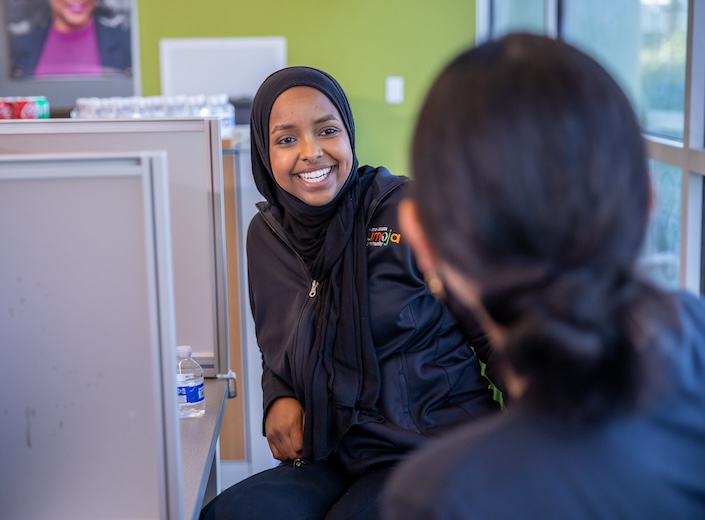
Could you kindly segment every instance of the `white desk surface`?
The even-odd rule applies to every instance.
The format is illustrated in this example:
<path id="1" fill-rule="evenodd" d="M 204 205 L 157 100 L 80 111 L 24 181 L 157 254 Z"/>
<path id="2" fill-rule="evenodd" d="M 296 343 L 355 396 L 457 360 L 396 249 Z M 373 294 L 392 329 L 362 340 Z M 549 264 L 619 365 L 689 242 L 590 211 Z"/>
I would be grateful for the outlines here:
<path id="1" fill-rule="evenodd" d="M 216 455 L 216 447 L 218 439 L 227 396 L 228 384 L 227 380 L 206 379 L 204 385 L 206 408 L 204 416 L 197 418 L 188 418 L 180 419 L 181 441 L 181 452 L 183 496 L 184 519 L 198 519 L 205 498 L 208 485 Z M 209 500 L 214 497 L 207 497 Z"/>

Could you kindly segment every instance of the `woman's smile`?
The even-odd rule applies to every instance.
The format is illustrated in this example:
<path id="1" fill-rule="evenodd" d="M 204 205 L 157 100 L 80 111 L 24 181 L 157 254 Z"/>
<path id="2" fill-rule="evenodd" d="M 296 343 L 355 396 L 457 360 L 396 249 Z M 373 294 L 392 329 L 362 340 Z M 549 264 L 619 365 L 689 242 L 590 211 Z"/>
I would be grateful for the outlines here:
<path id="1" fill-rule="evenodd" d="M 326 167 L 312 171 L 304 172 L 296 174 L 301 180 L 308 184 L 312 184 L 313 185 L 318 184 L 325 180 L 330 174 L 333 168 L 331 167 Z"/>

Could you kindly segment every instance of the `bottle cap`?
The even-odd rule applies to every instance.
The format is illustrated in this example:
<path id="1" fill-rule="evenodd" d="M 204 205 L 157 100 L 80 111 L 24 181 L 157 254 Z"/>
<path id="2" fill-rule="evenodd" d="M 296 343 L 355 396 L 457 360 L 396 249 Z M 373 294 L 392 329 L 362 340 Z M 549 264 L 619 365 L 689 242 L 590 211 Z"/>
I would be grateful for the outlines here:
<path id="1" fill-rule="evenodd" d="M 184 358 L 189 356 L 192 355 L 192 347 L 188 345 L 181 345 L 176 347 L 176 353 L 178 357 L 182 357 Z"/>

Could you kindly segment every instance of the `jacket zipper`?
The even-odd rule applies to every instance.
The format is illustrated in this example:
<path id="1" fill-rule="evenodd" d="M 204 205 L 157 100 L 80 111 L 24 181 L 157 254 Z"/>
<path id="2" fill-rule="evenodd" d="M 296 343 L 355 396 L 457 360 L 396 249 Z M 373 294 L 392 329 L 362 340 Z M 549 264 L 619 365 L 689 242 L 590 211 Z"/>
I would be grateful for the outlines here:
<path id="1" fill-rule="evenodd" d="M 265 222 L 268 226 L 287 246 L 294 254 L 298 259 L 304 270 L 304 271 L 308 272 L 303 259 L 291 244 L 286 236 L 280 232 L 278 228 L 274 225 L 270 221 L 260 208 L 260 212 L 264 218 Z M 312 278 L 310 289 L 308 293 L 309 298 L 314 298 L 317 294 L 317 287 L 319 286 L 319 282 Z"/>
<path id="2" fill-rule="evenodd" d="M 311 284 L 311 288 L 308 295 L 310 298 L 314 298 L 316 296 L 317 290 L 319 283 L 317 280 L 313 279 Z"/>

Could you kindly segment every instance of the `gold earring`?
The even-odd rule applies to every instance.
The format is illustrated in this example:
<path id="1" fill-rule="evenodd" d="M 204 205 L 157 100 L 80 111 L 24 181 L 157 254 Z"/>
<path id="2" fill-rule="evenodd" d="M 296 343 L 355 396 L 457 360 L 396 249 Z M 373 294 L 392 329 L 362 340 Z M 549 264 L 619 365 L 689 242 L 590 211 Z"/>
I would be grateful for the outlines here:
<path id="1" fill-rule="evenodd" d="M 435 270 L 429 270 L 424 273 L 424 280 L 429 289 L 435 298 L 439 301 L 443 301 L 445 298 L 445 293 L 444 286 L 442 280 L 438 276 Z"/>

